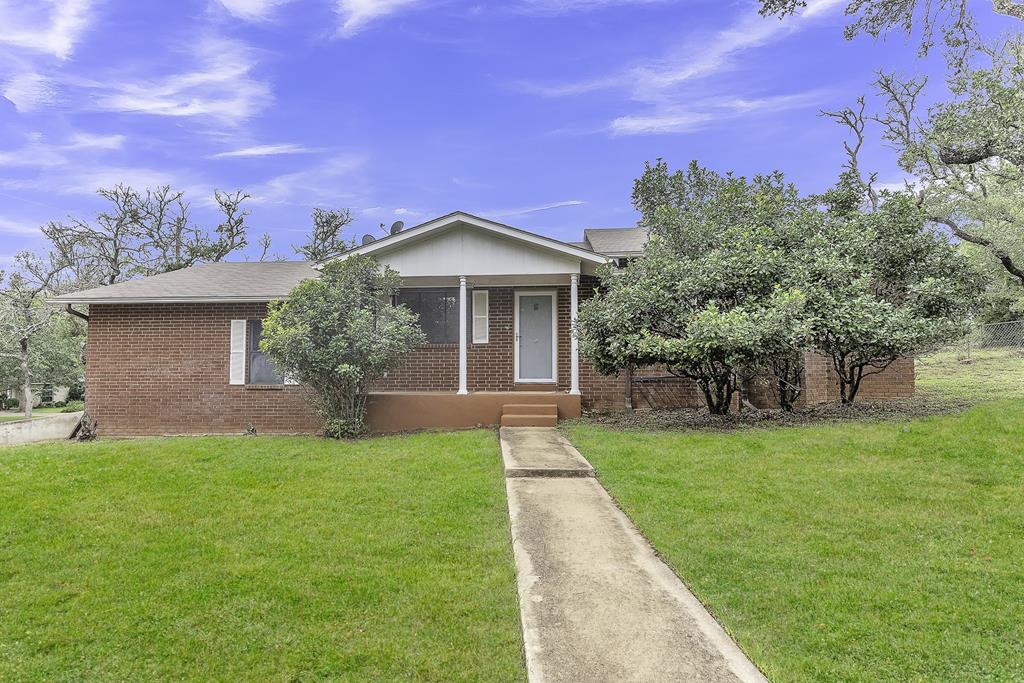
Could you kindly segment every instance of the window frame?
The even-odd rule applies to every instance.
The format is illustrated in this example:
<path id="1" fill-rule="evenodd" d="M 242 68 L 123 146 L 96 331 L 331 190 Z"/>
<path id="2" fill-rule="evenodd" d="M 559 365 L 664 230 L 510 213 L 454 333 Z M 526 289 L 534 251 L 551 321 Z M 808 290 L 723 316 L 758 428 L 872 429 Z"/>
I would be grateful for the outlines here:
<path id="1" fill-rule="evenodd" d="M 395 298 L 395 305 L 404 305 L 413 312 L 420 314 L 419 323 L 422 330 L 422 315 L 402 300 L 403 295 L 415 293 L 421 296 L 426 293 L 436 293 L 447 296 L 454 296 L 455 305 L 453 313 L 455 321 L 459 323 L 459 288 L 455 287 L 405 287 L 401 288 Z M 438 341 L 432 341 L 428 339 L 425 345 L 430 346 L 451 346 L 459 344 L 459 331 L 462 325 L 458 323 L 450 340 Z M 467 306 L 467 317 L 471 318 L 471 312 Z M 471 337 L 471 330 L 466 330 L 467 337 Z M 447 327 L 447 316 L 445 320 Z"/>
<path id="2" fill-rule="evenodd" d="M 471 293 L 471 297 L 472 309 L 470 315 L 470 335 L 473 344 L 489 344 L 489 290 L 485 289 L 474 289 Z M 476 323 L 478 319 L 483 319 L 483 335 L 477 336 Z M 477 309 L 478 298 L 481 294 L 482 301 L 483 313 L 479 313 Z"/>
<path id="3" fill-rule="evenodd" d="M 260 354 L 272 366 L 274 365 L 258 347 L 258 340 L 262 335 L 263 319 L 246 319 L 245 342 L 245 386 L 283 386 L 289 383 L 286 377 L 274 367 L 274 373 L 279 381 L 273 382 L 252 382 L 253 354 Z M 255 334 L 255 325 L 260 326 L 260 335 Z"/>

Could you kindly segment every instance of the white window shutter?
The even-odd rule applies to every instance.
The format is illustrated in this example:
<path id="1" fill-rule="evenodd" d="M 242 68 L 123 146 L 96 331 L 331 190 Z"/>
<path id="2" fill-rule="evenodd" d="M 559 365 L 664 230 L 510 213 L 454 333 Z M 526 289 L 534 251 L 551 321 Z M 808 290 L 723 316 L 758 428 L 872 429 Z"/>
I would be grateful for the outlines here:
<path id="1" fill-rule="evenodd" d="M 473 290 L 473 343 L 488 343 L 489 339 L 489 295 L 488 290 Z"/>
<path id="2" fill-rule="evenodd" d="M 245 385 L 245 378 L 246 336 L 247 320 L 231 320 L 230 337 L 229 382 L 232 385 Z"/>

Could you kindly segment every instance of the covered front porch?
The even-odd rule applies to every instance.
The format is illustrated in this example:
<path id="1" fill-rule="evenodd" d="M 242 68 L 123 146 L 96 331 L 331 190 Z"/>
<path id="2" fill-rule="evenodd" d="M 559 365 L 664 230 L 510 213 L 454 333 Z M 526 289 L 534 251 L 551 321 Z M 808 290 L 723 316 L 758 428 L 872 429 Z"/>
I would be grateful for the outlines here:
<path id="1" fill-rule="evenodd" d="M 376 386 L 369 407 L 369 423 L 374 431 L 399 431 L 429 427 L 451 428 L 501 424 L 505 405 L 521 415 L 540 416 L 552 411 L 560 420 L 579 416 L 581 408 L 580 363 L 578 344 L 573 331 L 580 298 L 580 275 L 576 272 L 547 276 L 442 276 L 404 278 L 399 301 L 418 313 L 429 342 L 410 353 L 403 366 L 387 374 Z M 539 410 L 526 410 L 528 405 L 545 406 Z"/>
<path id="2" fill-rule="evenodd" d="M 402 288 L 397 300 L 418 314 L 428 342 L 410 353 L 402 367 L 388 373 L 375 385 L 368 409 L 371 430 L 380 431 L 500 424 L 506 405 L 525 415 L 533 404 L 556 412 L 558 418 L 577 417 L 581 410 L 579 343 L 574 332 L 584 278 L 608 259 L 591 251 L 464 214 L 456 214 L 360 247 L 359 251 L 373 256 L 402 275 Z"/>

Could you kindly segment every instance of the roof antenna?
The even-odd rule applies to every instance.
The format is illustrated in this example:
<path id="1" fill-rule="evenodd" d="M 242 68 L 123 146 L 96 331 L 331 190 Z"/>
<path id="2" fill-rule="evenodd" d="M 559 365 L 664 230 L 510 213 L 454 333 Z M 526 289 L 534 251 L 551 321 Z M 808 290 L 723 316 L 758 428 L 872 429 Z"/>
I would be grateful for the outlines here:
<path id="1" fill-rule="evenodd" d="M 405 225 L 403 221 L 395 221 L 392 225 L 390 229 L 390 235 L 394 235 L 400 232 L 404 229 Z"/>
<path id="2" fill-rule="evenodd" d="M 365 246 L 375 241 L 375 237 L 371 234 L 364 234 L 360 243 Z"/>

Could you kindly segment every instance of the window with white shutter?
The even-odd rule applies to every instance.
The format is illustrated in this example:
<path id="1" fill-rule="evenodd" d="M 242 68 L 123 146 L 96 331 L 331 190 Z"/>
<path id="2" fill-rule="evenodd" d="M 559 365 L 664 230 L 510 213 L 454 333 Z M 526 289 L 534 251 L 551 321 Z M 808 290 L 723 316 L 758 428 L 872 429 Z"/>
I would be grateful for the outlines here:
<path id="1" fill-rule="evenodd" d="M 488 290 L 473 290 L 472 297 L 472 335 L 473 343 L 483 344 L 489 342 L 489 294 Z"/>
<path id="2" fill-rule="evenodd" d="M 244 385 L 246 380 L 245 364 L 246 354 L 246 336 L 247 320 L 232 320 L 230 327 L 229 381 L 230 385 Z"/>

